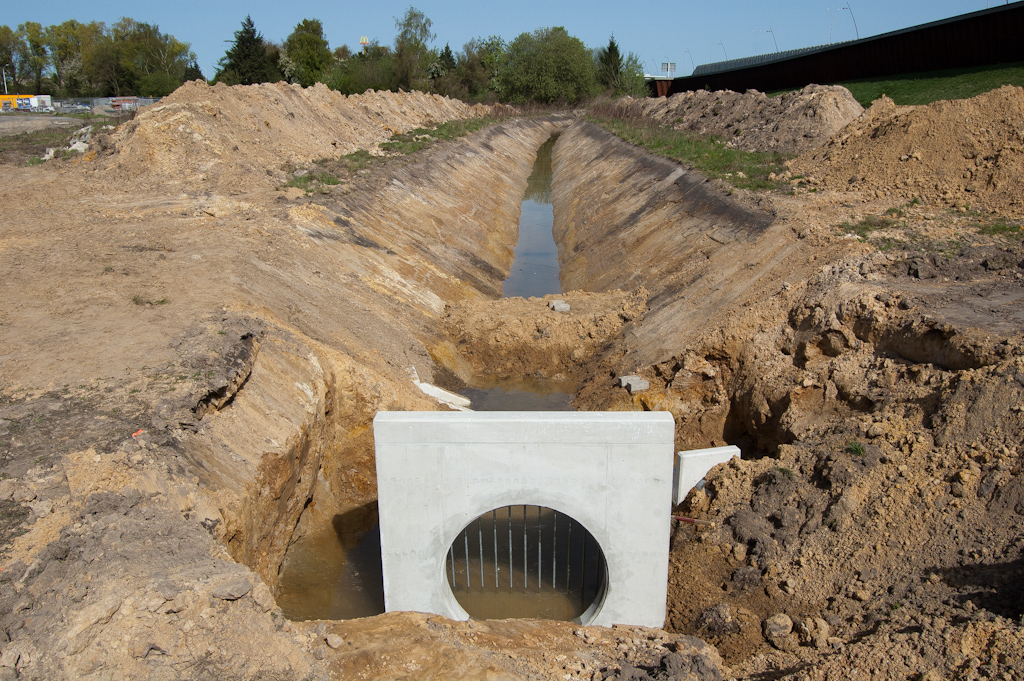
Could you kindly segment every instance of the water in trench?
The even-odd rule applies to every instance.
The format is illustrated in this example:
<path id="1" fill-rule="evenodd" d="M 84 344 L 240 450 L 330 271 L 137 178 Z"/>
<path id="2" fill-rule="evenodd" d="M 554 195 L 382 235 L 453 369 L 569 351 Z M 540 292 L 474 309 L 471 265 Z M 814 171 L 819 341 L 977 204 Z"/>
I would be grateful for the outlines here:
<path id="1" fill-rule="evenodd" d="M 351 619 L 384 613 L 383 583 L 380 559 L 380 535 L 375 506 L 371 512 L 351 513 L 338 516 L 332 527 L 300 538 L 290 546 L 281 570 L 277 600 L 286 617 L 293 620 L 328 619 Z M 524 197 L 512 269 L 504 283 L 502 297 L 537 297 L 560 292 L 558 254 L 553 235 L 553 217 L 551 201 L 551 156 L 556 136 L 540 146 Z M 570 411 L 573 392 L 567 382 L 523 377 L 476 377 L 459 393 L 471 399 L 474 411 Z M 477 604 L 466 609 L 475 617 L 539 617 L 571 620 L 585 610 L 584 602 L 596 597 L 596 588 L 579 586 L 579 595 L 561 593 L 549 587 L 531 592 L 495 596 L 456 591 Z"/>
<path id="2" fill-rule="evenodd" d="M 553 235 L 553 212 L 551 196 L 552 152 L 557 136 L 553 136 L 539 148 L 522 203 L 518 237 L 511 272 L 503 284 L 502 297 L 541 297 L 548 294 L 561 292 L 557 248 Z"/>
<path id="3" fill-rule="evenodd" d="M 553 234 L 553 212 L 551 196 L 552 172 L 552 152 L 558 135 L 554 135 L 540 147 L 528 181 L 523 201 L 519 225 L 519 234 L 510 274 L 503 283 L 502 297 L 540 297 L 561 292 L 557 246 Z M 568 382 L 526 377 L 473 377 L 459 394 L 471 400 L 471 408 L 478 411 L 570 411 L 573 391 Z"/>

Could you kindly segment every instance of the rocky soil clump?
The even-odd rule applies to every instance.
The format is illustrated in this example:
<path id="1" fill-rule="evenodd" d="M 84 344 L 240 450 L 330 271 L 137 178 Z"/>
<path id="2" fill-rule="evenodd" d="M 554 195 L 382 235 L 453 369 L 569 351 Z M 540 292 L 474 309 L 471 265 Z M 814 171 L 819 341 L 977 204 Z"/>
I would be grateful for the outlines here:
<path id="1" fill-rule="evenodd" d="M 650 118 L 679 130 L 689 131 L 702 136 L 720 137 L 730 146 L 750 151 L 776 151 L 786 153 L 804 153 L 825 143 L 837 132 L 862 113 L 863 109 L 846 88 L 839 86 L 808 85 L 801 90 L 770 97 L 755 90 L 744 92 L 701 90 L 675 94 L 667 98 L 651 98 L 640 100 L 624 98 L 616 102 L 620 115 Z"/>

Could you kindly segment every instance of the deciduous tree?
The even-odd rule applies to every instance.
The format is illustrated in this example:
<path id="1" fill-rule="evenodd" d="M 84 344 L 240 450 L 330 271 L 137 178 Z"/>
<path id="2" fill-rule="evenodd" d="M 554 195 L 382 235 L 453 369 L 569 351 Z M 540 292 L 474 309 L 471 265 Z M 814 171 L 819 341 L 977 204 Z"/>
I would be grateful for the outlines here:
<path id="1" fill-rule="evenodd" d="M 437 37 L 431 30 L 432 22 L 422 11 L 410 6 L 403 17 L 394 21 L 398 32 L 395 41 L 395 53 L 394 68 L 398 86 L 405 89 L 426 89 L 427 68 L 434 59 L 428 44 Z"/>
<path id="2" fill-rule="evenodd" d="M 523 33 L 511 43 L 501 57 L 496 76 L 497 90 L 503 101 L 519 102 L 534 101 L 545 103 L 560 101 L 575 103 L 592 96 L 597 86 L 596 67 L 591 53 L 579 39 L 569 35 L 563 27 L 537 29 L 532 33 Z"/>
<path id="3" fill-rule="evenodd" d="M 290 82 L 296 82 L 306 87 L 311 86 L 324 76 L 333 63 L 333 58 L 327 41 L 324 37 L 321 21 L 313 19 L 303 19 L 284 42 L 284 52 L 291 68 L 291 72 L 282 69 Z"/>

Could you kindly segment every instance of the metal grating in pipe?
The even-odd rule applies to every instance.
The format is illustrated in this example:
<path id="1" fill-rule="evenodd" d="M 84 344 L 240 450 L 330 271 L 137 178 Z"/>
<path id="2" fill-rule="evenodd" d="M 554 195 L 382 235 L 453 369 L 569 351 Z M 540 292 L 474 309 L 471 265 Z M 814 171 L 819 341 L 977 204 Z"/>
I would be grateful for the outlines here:
<path id="1" fill-rule="evenodd" d="M 476 619 L 540 618 L 572 621 L 578 619 L 603 593 L 607 568 L 602 550 L 590 532 L 570 516 L 546 507 L 517 505 L 488 511 L 466 526 L 454 540 L 448 554 L 445 570 L 453 595 L 470 616 Z"/>

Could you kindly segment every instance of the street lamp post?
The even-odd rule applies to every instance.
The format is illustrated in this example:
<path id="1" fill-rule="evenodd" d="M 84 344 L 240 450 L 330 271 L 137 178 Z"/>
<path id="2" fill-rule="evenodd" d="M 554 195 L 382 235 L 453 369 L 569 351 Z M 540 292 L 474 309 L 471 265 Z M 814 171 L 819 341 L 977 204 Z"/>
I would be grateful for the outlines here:
<path id="1" fill-rule="evenodd" d="M 852 20 L 853 20 L 855 26 L 855 30 L 858 41 L 859 39 L 859 31 L 851 6 L 850 8 L 850 3 L 847 2 L 847 5 L 842 8 L 843 9 L 850 11 Z"/>
<path id="2" fill-rule="evenodd" d="M 771 34 L 773 38 L 773 42 L 775 46 L 776 52 L 778 52 L 779 51 L 776 38 L 775 37 L 774 33 L 771 27 L 766 31 Z"/>
<path id="3" fill-rule="evenodd" d="M 0 71 L 2 71 L 3 79 L 4 90 L 4 94 L 7 95 L 8 94 L 6 78 L 6 74 L 5 67 L 0 67 Z"/>
<path id="4" fill-rule="evenodd" d="M 727 53 L 727 51 L 722 41 L 721 40 L 718 44 L 723 47 L 723 52 L 725 55 L 726 60 L 728 60 L 729 59 Z"/>
<path id="5" fill-rule="evenodd" d="M 684 50 L 685 53 L 689 56 L 691 63 L 691 67 L 692 71 L 695 70 L 695 64 L 692 58 L 692 55 L 689 50 Z"/>

